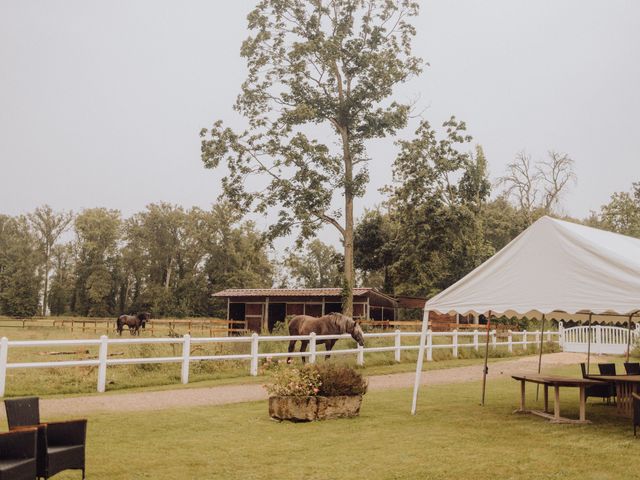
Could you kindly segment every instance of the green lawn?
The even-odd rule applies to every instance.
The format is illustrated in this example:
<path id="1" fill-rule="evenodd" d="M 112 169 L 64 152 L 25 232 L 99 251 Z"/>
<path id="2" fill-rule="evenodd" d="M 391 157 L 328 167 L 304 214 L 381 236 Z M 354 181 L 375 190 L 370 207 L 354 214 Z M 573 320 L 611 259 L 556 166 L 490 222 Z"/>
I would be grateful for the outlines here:
<path id="1" fill-rule="evenodd" d="M 637 462 L 631 459 L 640 453 L 640 441 L 633 438 L 629 420 L 616 418 L 613 407 L 602 406 L 597 399 L 588 405 L 587 417 L 595 422 L 591 426 L 553 425 L 537 417 L 511 414 L 518 403 L 519 384 L 509 378 L 488 382 L 487 406 L 479 407 L 480 382 L 424 388 L 421 392 L 418 416 L 409 415 L 411 391 L 407 389 L 366 394 L 360 418 L 302 424 L 278 423 L 268 418 L 266 402 L 171 410 L 148 413 L 100 414 L 91 416 L 89 425 L 88 478 L 95 479 L 302 479 L 492 479 L 616 479 L 637 477 Z M 577 416 L 577 392 L 569 389 L 562 391 L 563 415 Z M 66 479 L 77 478 L 77 474 L 65 474 L 55 478 Z M 567 367 L 556 372 L 574 373 L 575 368 Z M 535 396 L 535 386 L 530 386 L 531 397 Z"/>

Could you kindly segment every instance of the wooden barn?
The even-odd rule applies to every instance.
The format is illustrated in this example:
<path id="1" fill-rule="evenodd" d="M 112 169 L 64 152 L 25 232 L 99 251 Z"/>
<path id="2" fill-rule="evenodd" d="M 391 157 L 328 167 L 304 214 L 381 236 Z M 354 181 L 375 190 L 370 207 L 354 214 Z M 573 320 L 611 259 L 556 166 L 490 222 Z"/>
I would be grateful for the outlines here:
<path id="1" fill-rule="evenodd" d="M 329 313 L 341 311 L 341 288 L 302 288 L 300 289 L 227 289 L 216 293 L 212 296 L 227 300 L 227 320 L 246 321 L 248 329 L 258 332 L 263 331 L 271 331 L 276 323 L 284 320 L 286 316 L 304 314 L 318 317 Z M 371 288 L 353 288 L 354 318 L 359 319 L 384 320 L 397 320 L 399 308 L 423 308 L 426 299 L 407 297 L 393 297 Z"/>

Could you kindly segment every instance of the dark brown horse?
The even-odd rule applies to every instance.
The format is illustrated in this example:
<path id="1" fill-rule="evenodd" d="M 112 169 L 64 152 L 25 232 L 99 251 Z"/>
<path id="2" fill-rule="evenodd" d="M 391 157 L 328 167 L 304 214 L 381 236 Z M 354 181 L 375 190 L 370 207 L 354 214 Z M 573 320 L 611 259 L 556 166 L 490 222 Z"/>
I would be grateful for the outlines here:
<path id="1" fill-rule="evenodd" d="M 141 312 L 136 315 L 122 315 L 118 318 L 116 322 L 117 326 L 117 331 L 121 337 L 124 326 L 127 326 L 131 335 L 140 335 L 140 327 L 145 328 L 146 322 L 150 320 L 151 316 L 149 312 Z"/>
<path id="2" fill-rule="evenodd" d="M 317 335 L 325 335 L 350 334 L 357 344 L 364 347 L 364 339 L 363 332 L 360 326 L 352 319 L 339 313 L 332 313 L 319 318 L 303 315 L 294 316 L 290 321 L 288 326 L 290 335 L 309 335 L 313 332 Z M 326 351 L 331 351 L 337 340 L 332 338 L 331 340 L 318 340 L 316 344 L 324 344 Z M 308 344 L 310 340 L 301 340 L 300 352 L 305 352 Z M 296 340 L 291 340 L 288 349 L 289 353 L 293 352 L 295 348 Z M 290 363 L 292 357 L 288 357 L 287 363 Z M 330 355 L 325 355 L 325 359 L 329 359 Z M 301 358 L 305 363 L 305 356 Z"/>

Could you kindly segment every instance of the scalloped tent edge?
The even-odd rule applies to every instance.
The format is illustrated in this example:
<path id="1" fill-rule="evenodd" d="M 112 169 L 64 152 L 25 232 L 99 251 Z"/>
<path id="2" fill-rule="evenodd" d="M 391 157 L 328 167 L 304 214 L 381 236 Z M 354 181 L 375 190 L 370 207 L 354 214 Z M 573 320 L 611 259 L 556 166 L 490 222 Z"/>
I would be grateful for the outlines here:
<path id="1" fill-rule="evenodd" d="M 518 317 L 557 319 L 558 318 L 582 320 L 593 314 L 599 322 L 614 323 L 620 321 L 622 316 L 630 318 L 640 312 L 640 239 L 626 236 L 544 216 L 533 224 L 492 257 L 461 279 L 426 302 L 415 378 L 412 413 L 416 412 L 429 312 L 445 313 L 506 315 Z"/>

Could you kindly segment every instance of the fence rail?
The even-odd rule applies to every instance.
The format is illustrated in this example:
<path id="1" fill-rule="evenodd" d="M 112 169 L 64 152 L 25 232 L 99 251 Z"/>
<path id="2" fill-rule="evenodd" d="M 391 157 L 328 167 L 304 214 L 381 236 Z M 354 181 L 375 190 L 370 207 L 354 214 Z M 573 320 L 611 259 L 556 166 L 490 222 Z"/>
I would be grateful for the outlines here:
<path id="1" fill-rule="evenodd" d="M 143 337 L 111 339 L 104 335 L 97 339 L 57 340 L 29 340 L 11 341 L 6 337 L 0 338 L 0 397 L 5 395 L 7 369 L 33 368 L 55 368 L 89 366 L 98 366 L 97 392 L 105 392 L 107 366 L 119 365 L 155 363 L 181 363 L 181 383 L 186 384 L 189 380 L 190 362 L 236 360 L 245 360 L 249 362 L 249 374 L 257 376 L 260 359 L 286 357 L 305 357 L 313 364 L 319 356 L 330 355 L 355 355 L 357 365 L 364 365 L 365 354 L 376 352 L 393 352 L 395 362 L 401 362 L 402 352 L 419 350 L 419 345 L 402 345 L 402 338 L 420 337 L 420 332 L 404 332 L 397 329 L 393 332 L 368 333 L 364 335 L 365 339 L 386 338 L 394 342 L 388 346 L 363 347 L 336 349 L 329 352 L 317 349 L 317 342 L 321 340 L 337 339 L 350 339 L 351 335 L 317 335 L 313 333 L 305 336 L 260 336 L 256 334 L 249 336 L 221 337 L 192 337 L 188 334 L 181 337 L 147 338 Z M 505 345 L 510 353 L 514 346 L 521 346 L 525 351 L 528 345 L 539 345 L 541 332 L 515 332 L 509 331 L 505 341 L 498 341 L 498 336 L 495 330 L 489 332 L 476 330 L 472 332 L 436 332 L 428 331 L 425 348 L 427 361 L 432 361 L 434 349 L 450 349 L 453 357 L 457 359 L 460 348 L 470 348 L 478 350 L 488 334 L 492 350 Z M 98 359 L 8 363 L 8 351 L 15 348 L 72 346 L 99 346 Z M 109 358 L 108 351 L 110 346 L 124 344 L 169 344 L 182 346 L 181 355 L 149 358 Z M 191 346 L 211 343 L 221 344 L 228 343 L 246 343 L 250 345 L 250 354 L 192 355 Z M 275 342 L 288 342 L 292 340 L 309 340 L 309 350 L 304 352 L 260 352 L 260 344 Z M 561 342 L 561 337 L 558 332 L 544 332 L 547 342 Z M 450 343 L 435 343 L 434 339 L 450 337 Z M 460 342 L 465 337 L 468 342 Z"/>

